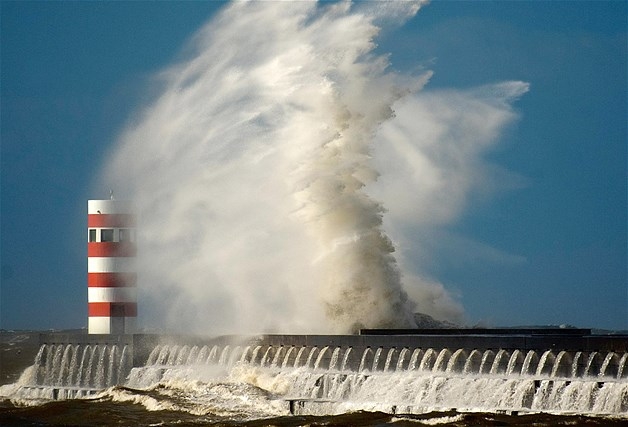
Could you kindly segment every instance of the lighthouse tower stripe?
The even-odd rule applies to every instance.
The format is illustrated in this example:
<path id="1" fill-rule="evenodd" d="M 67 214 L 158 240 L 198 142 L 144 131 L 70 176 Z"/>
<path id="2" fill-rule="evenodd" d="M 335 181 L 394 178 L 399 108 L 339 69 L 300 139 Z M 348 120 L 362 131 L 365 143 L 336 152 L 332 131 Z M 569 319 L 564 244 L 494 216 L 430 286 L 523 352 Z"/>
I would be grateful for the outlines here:
<path id="1" fill-rule="evenodd" d="M 131 203 L 117 200 L 88 200 L 88 225 L 87 246 L 88 258 L 87 262 L 88 278 L 88 333 L 132 333 L 135 325 L 137 314 L 137 276 L 135 268 L 135 258 L 136 254 L 135 233 L 136 221 Z"/>
<path id="2" fill-rule="evenodd" d="M 88 227 L 92 228 L 105 227 L 135 227 L 135 216 L 130 214 L 88 214 Z"/>
<path id="3" fill-rule="evenodd" d="M 99 288 L 88 288 L 88 303 L 98 302 L 96 303 L 105 302 L 135 302 L 137 298 L 137 289 L 133 287 L 106 288 L 103 287 Z"/>
<path id="4" fill-rule="evenodd" d="M 112 272 L 127 273 L 135 272 L 134 259 L 127 257 L 88 257 L 88 273 L 108 273 Z"/>
<path id="5" fill-rule="evenodd" d="M 136 286 L 137 278 L 137 273 L 88 273 L 88 287 L 127 287 Z"/>
<path id="6" fill-rule="evenodd" d="M 136 257 L 136 247 L 134 243 L 128 242 L 88 242 L 88 257 L 107 257 L 111 256 L 120 257 Z"/>

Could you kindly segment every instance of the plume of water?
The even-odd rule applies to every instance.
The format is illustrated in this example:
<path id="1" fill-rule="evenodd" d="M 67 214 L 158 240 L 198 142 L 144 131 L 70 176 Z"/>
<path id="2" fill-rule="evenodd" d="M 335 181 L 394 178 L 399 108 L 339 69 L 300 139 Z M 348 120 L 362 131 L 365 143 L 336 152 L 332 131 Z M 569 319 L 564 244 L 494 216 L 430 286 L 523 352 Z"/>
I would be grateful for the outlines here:
<path id="1" fill-rule="evenodd" d="M 339 356 L 341 349 L 340 345 L 333 350 L 329 365 L 329 370 L 332 370 L 337 369 L 337 365 Z"/>
<path id="2" fill-rule="evenodd" d="M 319 352 L 314 364 L 314 368 L 315 370 L 319 368 L 321 362 L 324 356 L 330 347 L 326 346 Z"/>
<path id="3" fill-rule="evenodd" d="M 342 370 L 346 369 L 349 356 L 352 350 L 352 347 L 348 347 L 345 351 L 341 367 L 341 371 Z"/>
<path id="4" fill-rule="evenodd" d="M 395 348 L 391 348 L 388 352 L 384 367 L 384 371 L 388 371 L 390 367 L 392 358 L 394 355 L 396 351 L 396 349 Z"/>
<path id="5" fill-rule="evenodd" d="M 291 346 L 289 350 L 287 352 L 281 365 L 281 367 L 282 369 L 288 366 L 288 362 L 289 364 L 291 354 L 294 352 L 295 348 Z"/>
<path id="6" fill-rule="evenodd" d="M 282 345 L 276 352 L 273 358 L 273 360 L 271 366 L 271 367 L 275 368 L 277 367 L 282 354 L 283 354 L 284 348 Z"/>
<path id="7" fill-rule="evenodd" d="M 391 193 L 387 191 L 409 177 L 394 175 L 378 187 L 375 154 L 386 161 L 415 150 L 414 135 L 396 131 L 415 121 L 425 103 L 409 100 L 428 80 L 430 73 L 412 77 L 389 72 L 387 58 L 373 53 L 380 25 L 401 24 L 415 14 L 421 2 L 350 3 L 345 2 L 323 5 L 307 2 L 239 2 L 229 5 L 196 34 L 184 60 L 160 74 L 154 99 L 121 135 L 101 180 L 137 203 L 141 220 L 138 263 L 143 304 L 144 321 L 157 326 L 202 331 L 210 324 L 213 332 L 351 332 L 360 327 L 412 327 L 414 305 L 406 295 L 411 291 L 420 310 L 442 317 L 461 314 L 458 306 L 440 284 L 412 279 L 421 272 L 407 271 L 412 290 L 403 290 L 402 275 L 382 218 L 390 196 L 407 200 L 410 194 L 421 214 L 428 208 L 445 222 L 453 217 L 470 184 L 462 179 L 434 188 L 424 176 L 451 166 L 433 163 L 444 156 L 408 156 L 398 168 L 423 182 L 408 193 L 406 183 Z M 492 141 L 500 127 L 513 117 L 505 100 L 524 92 L 526 84 L 513 83 L 483 100 L 470 93 L 464 99 L 478 99 L 468 120 L 424 114 L 423 128 L 451 125 L 447 120 L 470 124 L 453 132 L 464 136 L 465 147 L 457 152 L 465 168 L 456 163 L 457 177 L 465 178 L 477 162 L 464 162 L 485 145 L 476 141 Z M 442 135 L 428 135 L 422 140 L 433 155 Z M 393 217 L 405 221 L 409 206 L 399 210 L 399 200 L 391 204 Z M 454 199 L 438 200 L 451 187 L 457 189 Z M 383 142 L 377 153 L 373 147 L 377 141 Z"/>
<path id="8" fill-rule="evenodd" d="M 397 371 L 403 369 L 404 367 L 405 358 L 406 356 L 409 352 L 408 348 L 406 348 L 404 347 L 401 351 L 399 356 L 395 370 Z"/>

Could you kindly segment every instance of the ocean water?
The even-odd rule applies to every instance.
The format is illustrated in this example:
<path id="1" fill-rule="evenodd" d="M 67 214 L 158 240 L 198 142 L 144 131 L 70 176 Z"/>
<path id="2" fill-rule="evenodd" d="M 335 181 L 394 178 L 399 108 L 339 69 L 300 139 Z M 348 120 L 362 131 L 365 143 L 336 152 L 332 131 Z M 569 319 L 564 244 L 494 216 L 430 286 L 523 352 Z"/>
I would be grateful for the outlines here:
<path id="1" fill-rule="evenodd" d="M 597 426 L 628 425 L 628 418 L 620 416 L 596 416 L 576 414 L 523 413 L 515 414 L 482 412 L 442 411 L 429 411 L 423 414 L 393 414 L 370 410 L 350 410 L 336 415 L 291 415 L 285 402 L 276 400 L 262 391 L 246 385 L 224 384 L 198 384 L 194 386 L 197 390 L 205 388 L 203 397 L 197 396 L 192 399 L 182 389 L 163 384 L 146 389 L 137 389 L 122 387 L 112 387 L 92 397 L 57 401 L 41 400 L 37 402 L 15 401 L 0 398 L 0 425 L 5 426 L 109 426 L 113 425 L 136 426 L 168 426 L 183 425 L 216 426 L 378 426 L 386 425 L 407 426 L 435 425 L 452 426 L 530 426 L 588 425 Z M 209 397 L 218 392 L 225 400 Z"/>
<path id="2" fill-rule="evenodd" d="M 361 411 L 332 416 L 270 416 L 253 419 L 245 416 L 235 417 L 208 414 L 204 415 L 192 415 L 186 412 L 168 411 L 149 411 L 137 404 L 117 402 L 105 398 L 101 399 L 54 402 L 34 407 L 16 407 L 6 402 L 0 402 L 0 424 L 4 426 L 179 426 L 247 426 L 251 427 L 272 426 L 284 427 L 303 426 L 435 426 L 557 426 L 619 426 L 626 425 L 626 420 L 609 417 L 590 417 L 579 415 L 559 415 L 541 414 L 514 415 L 483 413 L 435 412 L 422 415 L 393 415 L 377 412 Z"/>
<path id="3" fill-rule="evenodd" d="M 163 345 L 155 347 L 142 367 L 131 367 L 126 353 L 116 346 L 70 345 L 42 345 L 33 364 L 24 371 L 16 383 L 0 386 L 0 425 L 234 425 L 257 426 L 345 425 L 349 426 L 392 425 L 626 425 L 628 421 L 628 379 L 625 374 L 626 356 L 612 352 L 605 355 L 561 352 L 559 357 L 551 352 L 521 354 L 516 351 L 509 353 L 474 352 L 425 349 L 366 350 L 359 355 L 350 348 L 334 347 L 213 346 Z"/>

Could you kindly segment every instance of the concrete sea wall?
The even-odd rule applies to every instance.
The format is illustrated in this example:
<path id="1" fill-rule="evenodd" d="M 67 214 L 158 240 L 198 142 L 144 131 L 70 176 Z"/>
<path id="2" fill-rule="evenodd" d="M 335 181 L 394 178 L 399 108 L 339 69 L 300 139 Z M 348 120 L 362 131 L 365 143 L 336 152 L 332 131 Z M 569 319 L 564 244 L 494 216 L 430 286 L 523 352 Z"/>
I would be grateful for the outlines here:
<path id="1" fill-rule="evenodd" d="M 126 348 L 132 356 L 132 366 L 136 367 L 145 365 L 151 352 L 158 346 L 221 346 L 230 345 L 272 347 L 315 347 L 319 348 L 352 347 L 354 355 L 348 366 L 355 369 L 359 363 L 357 356 L 362 354 L 367 348 L 386 351 L 390 349 L 417 348 L 440 350 L 447 349 L 454 351 L 458 349 L 477 350 L 535 351 L 540 352 L 551 350 L 557 353 L 561 351 L 572 352 L 628 353 L 628 335 L 595 335 L 586 329 L 430 329 L 428 330 L 363 330 L 360 335 L 278 335 L 240 336 L 236 335 L 213 337 L 147 334 L 121 335 L 98 335 L 55 333 L 40 334 L 39 339 L 40 345 L 72 344 L 77 345 L 115 345 Z"/>

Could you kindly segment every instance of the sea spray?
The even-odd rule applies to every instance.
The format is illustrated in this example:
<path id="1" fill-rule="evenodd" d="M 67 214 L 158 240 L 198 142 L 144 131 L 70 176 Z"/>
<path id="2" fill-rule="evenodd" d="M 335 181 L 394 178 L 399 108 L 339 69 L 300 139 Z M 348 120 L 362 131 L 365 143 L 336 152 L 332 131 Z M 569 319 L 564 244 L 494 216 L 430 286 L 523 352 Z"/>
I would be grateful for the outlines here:
<path id="1" fill-rule="evenodd" d="M 227 8 L 197 33 L 190 58 L 163 73 L 161 93 L 123 134 L 106 172 L 113 187 L 122 189 L 140 205 L 142 219 L 139 262 L 143 267 L 141 288 L 168 301 L 171 317 L 202 329 L 209 323 L 216 330 L 330 330 L 347 332 L 359 326 L 412 326 L 411 306 L 401 286 L 400 275 L 392 253 L 394 247 L 381 228 L 383 207 L 364 193 L 362 188 L 377 177 L 370 163 L 370 149 L 378 124 L 392 117 L 391 103 L 400 95 L 391 77 L 385 74 L 386 60 L 371 53 L 379 29 L 373 23 L 375 16 L 345 3 L 321 7 L 314 3 L 236 3 Z M 407 4 L 410 15 L 418 6 Z"/>
<path id="2" fill-rule="evenodd" d="M 213 370 L 214 364 L 159 366 L 162 376 L 157 387 L 148 387 L 152 391 L 157 391 L 164 396 L 180 396 L 193 403 L 195 413 L 203 409 L 195 406 L 206 402 L 216 388 L 226 391 L 225 402 L 229 407 L 230 393 L 251 392 L 267 409 L 284 407 L 301 414 L 329 414 L 363 410 L 412 413 L 418 414 L 455 408 L 459 411 L 483 412 L 520 411 L 526 412 L 539 410 L 558 413 L 584 413 L 625 417 L 627 408 L 625 398 L 628 388 L 627 378 L 617 373 L 625 360 L 610 351 L 601 359 L 608 360 L 607 371 L 613 375 L 584 375 L 571 376 L 571 366 L 579 362 L 572 357 L 576 352 L 564 352 L 565 358 L 545 357 L 549 369 L 543 369 L 541 374 L 532 375 L 516 370 L 511 371 L 496 369 L 491 373 L 485 372 L 479 361 L 485 359 L 478 351 L 461 348 L 430 348 L 423 351 L 434 363 L 411 364 L 401 369 L 382 369 L 384 356 L 389 367 L 393 366 L 394 356 L 399 349 L 394 347 L 379 347 L 374 353 L 373 348 L 336 347 L 333 353 L 357 352 L 352 364 L 339 370 L 335 364 L 323 362 L 332 347 L 303 346 L 289 348 L 304 350 L 310 362 L 293 367 L 288 364 L 283 367 L 269 365 L 264 358 L 242 361 L 228 367 L 218 362 L 225 370 Z M 518 365 L 524 353 L 516 349 L 509 355 L 504 352 L 492 362 L 503 367 Z M 262 345 L 258 354 L 270 354 L 278 348 L 268 345 Z M 418 348 L 409 347 L 404 354 L 413 354 L 412 359 L 418 360 Z M 136 370 L 151 370 L 150 365 Z M 538 355 L 550 353 L 531 350 Z M 169 348 L 175 353 L 179 350 L 174 346 Z M 555 376 L 549 372 L 560 372 L 561 376 Z M 490 349 L 483 352 L 495 356 Z M 563 366 L 569 369 L 560 370 L 556 366 Z M 231 351 L 227 345 L 221 351 Z"/>
<path id="3" fill-rule="evenodd" d="M 389 70 L 388 58 L 374 53 L 380 25 L 400 25 L 416 13 L 420 3 L 404 2 L 319 4 L 307 2 L 236 2 L 222 10 L 195 35 L 182 60 L 157 76 L 155 97 L 123 131 L 100 180 L 116 190 L 117 195 L 135 200 L 140 212 L 138 267 L 142 320 L 150 325 L 194 332 L 352 332 L 361 327 L 412 327 L 414 307 L 440 318 L 462 312 L 442 285 L 416 278 L 422 272 L 405 258 L 403 276 L 388 231 L 403 229 L 403 224 L 383 226 L 389 201 L 394 209 L 401 204 L 377 183 L 380 151 L 416 147 L 413 135 L 404 134 L 405 146 L 388 133 L 382 138 L 380 132 L 384 125 L 402 126 L 417 119 L 401 102 L 416 93 L 428 81 L 430 73 L 404 77 Z M 492 139 L 509 116 L 493 118 L 492 110 L 485 109 Z M 418 200 L 421 212 L 432 209 L 441 216 L 439 200 Z M 457 133 L 483 137 L 486 133 L 463 127 Z M 405 178 L 394 176 L 386 185 L 396 185 Z M 395 114 L 398 105 L 405 114 L 401 123 Z M 427 115 L 423 125 L 428 129 L 433 116 Z M 507 105 L 493 110 L 510 112 Z M 440 195 L 451 188 L 439 188 Z"/>

